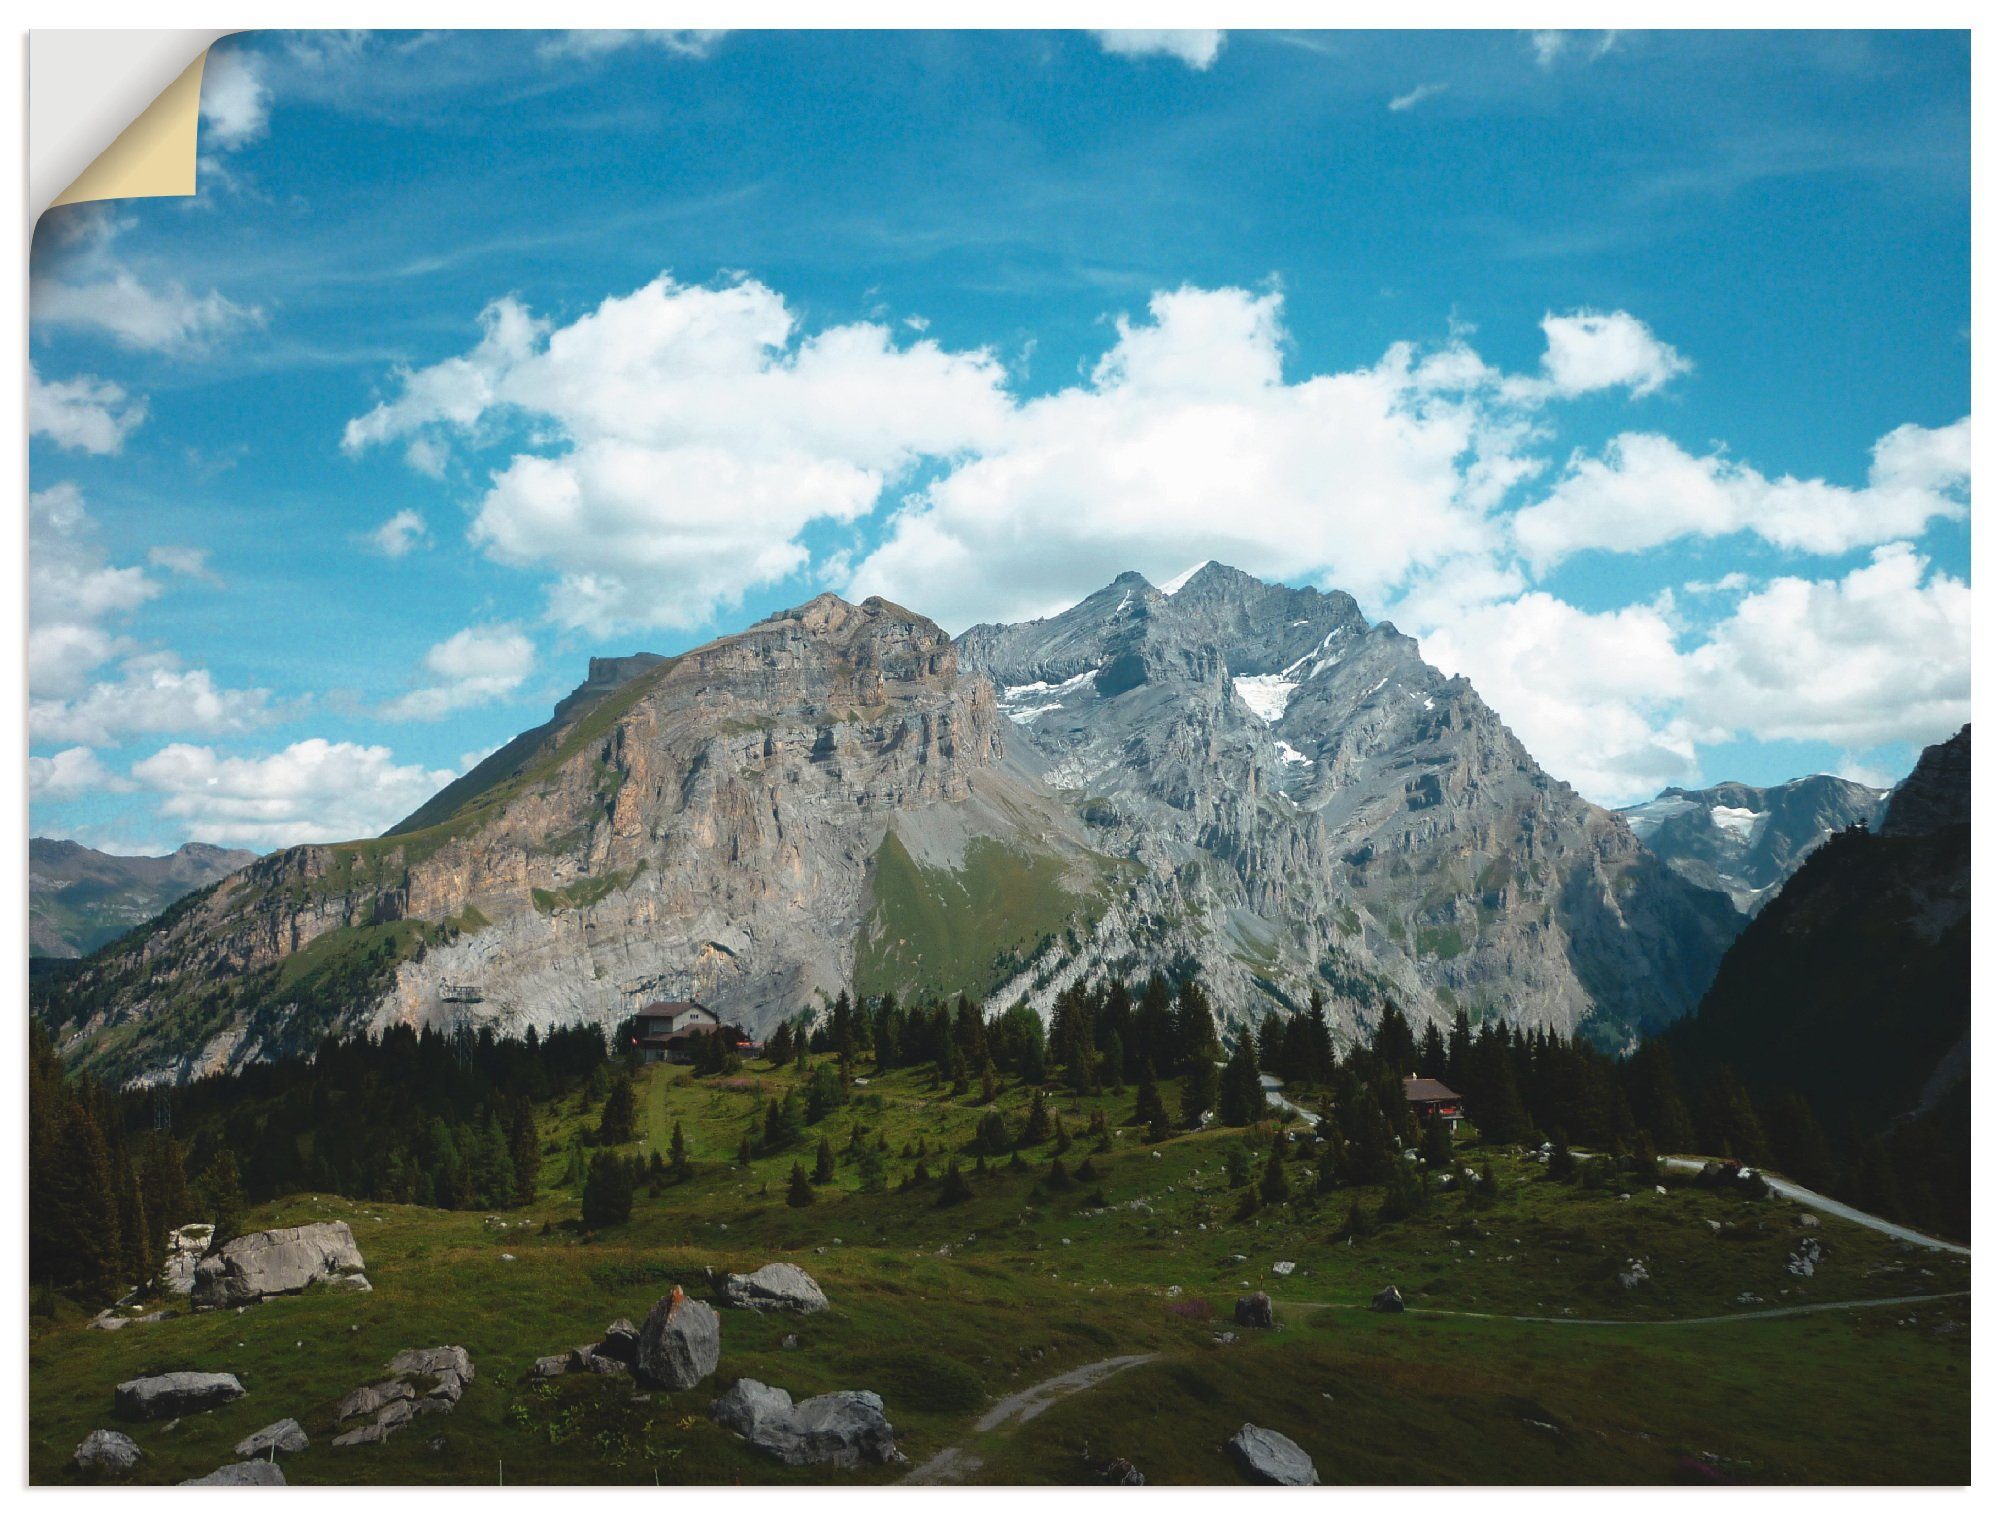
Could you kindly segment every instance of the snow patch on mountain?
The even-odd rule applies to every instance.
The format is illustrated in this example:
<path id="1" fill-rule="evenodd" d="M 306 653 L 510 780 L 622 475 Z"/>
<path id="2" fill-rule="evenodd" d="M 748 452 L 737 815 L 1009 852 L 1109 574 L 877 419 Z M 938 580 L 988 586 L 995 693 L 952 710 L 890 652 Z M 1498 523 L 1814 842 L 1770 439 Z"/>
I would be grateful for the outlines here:
<path id="1" fill-rule="evenodd" d="M 1274 723 L 1281 719 L 1290 700 L 1301 682 L 1281 673 L 1268 675 L 1238 675 L 1231 679 L 1237 693 L 1256 716 L 1268 724 Z"/>
<path id="2" fill-rule="evenodd" d="M 1764 813 L 1741 807 L 1714 805 L 1710 812 L 1711 824 L 1747 842 L 1754 834 L 1759 822 L 1765 818 Z"/>
<path id="3" fill-rule="evenodd" d="M 1027 725 L 1043 713 L 1060 708 L 1069 695 L 1093 679 L 1098 670 L 1089 669 L 1066 680 L 1052 684 L 1044 680 L 1000 689 L 999 700 L 1003 713 L 1016 724 Z"/>
<path id="4" fill-rule="evenodd" d="M 1158 587 L 1163 595 L 1172 597 L 1199 573 L 1214 560 L 1205 560 L 1190 567 Z"/>

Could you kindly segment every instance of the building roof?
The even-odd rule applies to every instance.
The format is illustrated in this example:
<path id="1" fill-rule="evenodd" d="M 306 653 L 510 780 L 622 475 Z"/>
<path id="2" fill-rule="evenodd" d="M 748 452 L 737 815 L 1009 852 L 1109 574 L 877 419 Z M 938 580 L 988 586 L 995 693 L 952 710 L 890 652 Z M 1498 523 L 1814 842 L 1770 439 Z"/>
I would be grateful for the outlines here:
<path id="1" fill-rule="evenodd" d="M 669 1017 L 692 1011 L 713 1014 L 707 1006 L 692 1000 L 680 1000 L 678 1001 L 657 1001 L 646 1005 L 637 1013 L 641 1016 L 652 1017 Z"/>
<path id="2" fill-rule="evenodd" d="M 1438 1080 L 1410 1075 L 1403 1082 L 1405 1099 L 1412 1102 L 1461 1101 L 1463 1097 Z"/>

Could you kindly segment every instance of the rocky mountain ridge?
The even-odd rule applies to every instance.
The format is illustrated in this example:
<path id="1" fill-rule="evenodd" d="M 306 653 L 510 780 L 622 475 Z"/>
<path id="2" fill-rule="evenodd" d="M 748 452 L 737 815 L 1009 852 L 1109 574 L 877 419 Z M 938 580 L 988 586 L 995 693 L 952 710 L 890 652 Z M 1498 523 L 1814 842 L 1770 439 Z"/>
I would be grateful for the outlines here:
<path id="1" fill-rule="evenodd" d="M 131 1079 L 182 1078 L 313 1043 L 328 1030 L 404 1022 L 489 1025 L 502 1032 L 588 1020 L 608 1026 L 650 998 L 697 997 L 759 1032 L 839 991 L 970 992 L 997 1009 L 1022 999 L 1041 1008 L 1078 974 L 1200 967 L 1227 1018 L 1247 1020 L 1322 992 L 1344 1032 L 1367 1030 L 1389 997 L 1419 1019 L 1493 1015 L 1621 1041 L 1690 1009 L 1739 922 L 1725 899 L 1692 886 L 1642 847 L 1625 824 L 1542 772 L 1467 682 L 1440 675 L 1391 624 L 1370 625 L 1349 596 L 1273 586 L 1212 564 L 1168 594 L 1131 573 L 1048 621 L 972 628 L 954 642 L 925 617 L 876 599 L 853 606 L 829 594 L 676 657 L 593 660 L 591 678 L 542 726 L 521 734 L 382 838 L 288 849 L 180 902 L 141 939 L 91 961 L 36 1004 L 71 1054 Z"/>
<path id="2" fill-rule="evenodd" d="M 1857 824 L 1873 828 L 1882 821 L 1891 793 L 1825 773 L 1764 787 L 1729 782 L 1697 790 L 1667 788 L 1654 800 L 1618 811 L 1642 843 L 1696 886 L 1726 893 L 1741 912 L 1753 916 L 1814 849 L 1832 835 Z"/>
<path id="3" fill-rule="evenodd" d="M 72 840 L 35 837 L 29 843 L 29 919 L 31 956 L 72 960 L 93 951 L 147 921 L 188 892 L 216 881 L 255 860 L 256 853 L 192 841 L 163 856 L 132 856 L 107 853 Z"/>

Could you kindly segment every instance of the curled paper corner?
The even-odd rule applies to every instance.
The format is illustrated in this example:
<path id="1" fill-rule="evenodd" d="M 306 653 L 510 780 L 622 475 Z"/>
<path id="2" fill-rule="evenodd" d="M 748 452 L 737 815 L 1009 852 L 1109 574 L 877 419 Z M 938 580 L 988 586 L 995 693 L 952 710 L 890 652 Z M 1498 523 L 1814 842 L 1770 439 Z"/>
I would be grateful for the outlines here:
<path id="1" fill-rule="evenodd" d="M 38 31 L 31 34 L 29 52 L 29 185 L 32 210 L 104 200 L 195 194 L 202 77 L 209 47 L 227 31 L 149 31 Z"/>

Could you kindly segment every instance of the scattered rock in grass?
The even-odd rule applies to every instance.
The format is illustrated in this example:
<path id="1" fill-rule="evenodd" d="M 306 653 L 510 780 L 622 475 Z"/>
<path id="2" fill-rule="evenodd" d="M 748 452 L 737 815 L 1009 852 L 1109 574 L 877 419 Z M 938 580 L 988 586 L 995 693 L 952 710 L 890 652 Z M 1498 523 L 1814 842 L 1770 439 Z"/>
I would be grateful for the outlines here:
<path id="1" fill-rule="evenodd" d="M 569 1354 L 556 1354 L 537 1358 L 527 1376 L 533 1379 L 545 1379 L 560 1376 L 569 1369 Z"/>
<path id="2" fill-rule="evenodd" d="M 1254 1328 L 1269 1328 L 1275 1325 L 1271 1298 L 1266 1292 L 1259 1290 L 1237 1298 L 1234 1308 L 1234 1320 L 1237 1325 Z"/>
<path id="3" fill-rule="evenodd" d="M 116 1477 L 128 1472 L 140 1461 L 144 1454 L 130 1437 L 113 1430 L 95 1429 L 75 1449 L 72 1460 L 78 1471 L 89 1477 Z"/>
<path id="4" fill-rule="evenodd" d="M 1405 1304 L 1399 1289 L 1393 1285 L 1388 1285 L 1372 1297 L 1370 1306 L 1371 1310 L 1382 1313 L 1400 1313 L 1404 1311 Z"/>
<path id="5" fill-rule="evenodd" d="M 1246 1422 L 1227 1445 L 1249 1477 L 1256 1482 L 1287 1486 L 1316 1486 L 1319 1481 L 1316 1469 L 1310 1457 L 1295 1442 L 1279 1433 Z"/>
<path id="6" fill-rule="evenodd" d="M 1798 1277 L 1811 1277 L 1824 1257 L 1824 1250 L 1817 1239 L 1807 1238 L 1801 1241 L 1797 1249 L 1787 1257 L 1786 1268 L 1789 1273 Z"/>
<path id="7" fill-rule="evenodd" d="M 465 1384 L 475 1377 L 473 1361 L 462 1346 L 445 1346 L 401 1351 L 387 1365 L 392 1377 L 353 1390 L 335 1406 L 335 1424 L 372 1415 L 372 1422 L 351 1428 L 333 1437 L 333 1446 L 344 1447 L 380 1442 L 421 1415 L 449 1414 L 463 1395 Z"/>
<path id="8" fill-rule="evenodd" d="M 1100 1476 L 1106 1483 L 1121 1486 L 1144 1486 L 1146 1482 L 1144 1475 L 1126 1458 L 1114 1458 L 1099 1469 Z"/>
<path id="9" fill-rule="evenodd" d="M 654 1305 L 641 1329 L 635 1371 L 637 1377 L 649 1386 L 674 1389 L 689 1389 L 714 1372 L 720 1358 L 720 1317 L 708 1304 L 688 1298 L 678 1286 Z"/>
<path id="10" fill-rule="evenodd" d="M 1818 1217 L 1808 1212 L 1803 1212 L 1799 1215 L 1798 1223 L 1802 1228 L 1815 1229 L 1821 1225 Z"/>
<path id="11" fill-rule="evenodd" d="M 1712 1218 L 1705 1220 L 1705 1224 L 1713 1235 L 1720 1235 L 1723 1230 L 1722 1223 Z"/>
<path id="12" fill-rule="evenodd" d="M 750 1444 L 790 1465 L 822 1464 L 851 1468 L 867 1464 L 905 1461 L 895 1444 L 893 1429 L 884 1414 L 881 1397 L 870 1391 L 839 1391 L 796 1402 L 783 1390 L 745 1377 L 714 1403 L 710 1412 L 716 1423 L 743 1436 Z"/>
<path id="13" fill-rule="evenodd" d="M 173 1372 L 129 1380 L 116 1386 L 114 1402 L 117 1414 L 127 1419 L 158 1420 L 207 1410 L 242 1397 L 245 1391 L 233 1373 Z"/>
<path id="14" fill-rule="evenodd" d="M 596 1350 L 599 1356 L 606 1357 L 629 1367 L 638 1360 L 639 1328 L 628 1319 L 622 1317 L 612 1321 L 605 1329 L 604 1335 Z"/>
<path id="15" fill-rule="evenodd" d="M 815 1280 L 804 1270 L 791 1263 L 777 1262 L 768 1264 L 749 1274 L 728 1274 L 722 1286 L 722 1297 L 728 1305 L 756 1310 L 790 1310 L 805 1314 L 821 1312 L 828 1308 L 828 1300 Z"/>
<path id="16" fill-rule="evenodd" d="M 1617 1274 L 1618 1282 L 1623 1289 L 1629 1291 L 1648 1281 L 1650 1277 L 1644 1258 L 1628 1259 L 1626 1267 Z"/>
<path id="17" fill-rule="evenodd" d="M 306 1450 L 309 1445 L 309 1440 L 296 1418 L 286 1418 L 260 1429 L 236 1444 L 234 1451 L 237 1458 L 249 1460 L 264 1457 L 273 1452 L 292 1454 Z"/>
<path id="18" fill-rule="evenodd" d="M 1756 1305 L 1763 1303 L 1762 1298 L 1749 1291 L 1744 1291 L 1735 1297 L 1734 1303 L 1740 1306 Z"/>
<path id="19" fill-rule="evenodd" d="M 206 1475 L 181 1481 L 182 1486 L 283 1486 L 287 1483 L 281 1468 L 275 1462 L 259 1461 L 243 1461 L 223 1466 Z"/>
<path id="20" fill-rule="evenodd" d="M 1290 1276 L 1296 1270 L 1296 1263 L 1291 1261 L 1274 1262 L 1271 1270 L 1273 1274 L 1282 1277 Z"/>
<path id="21" fill-rule="evenodd" d="M 796 1334 L 788 1333 L 781 1338 L 780 1345 L 781 1350 L 798 1350 L 801 1344 L 800 1339 Z"/>
<path id="22" fill-rule="evenodd" d="M 235 1238 L 196 1264 L 190 1297 L 197 1310 L 255 1303 L 274 1295 L 298 1293 L 315 1284 L 341 1282 L 343 1287 L 367 1289 L 367 1280 L 353 1281 L 365 1264 L 347 1223 L 335 1221 L 255 1232 Z"/>

